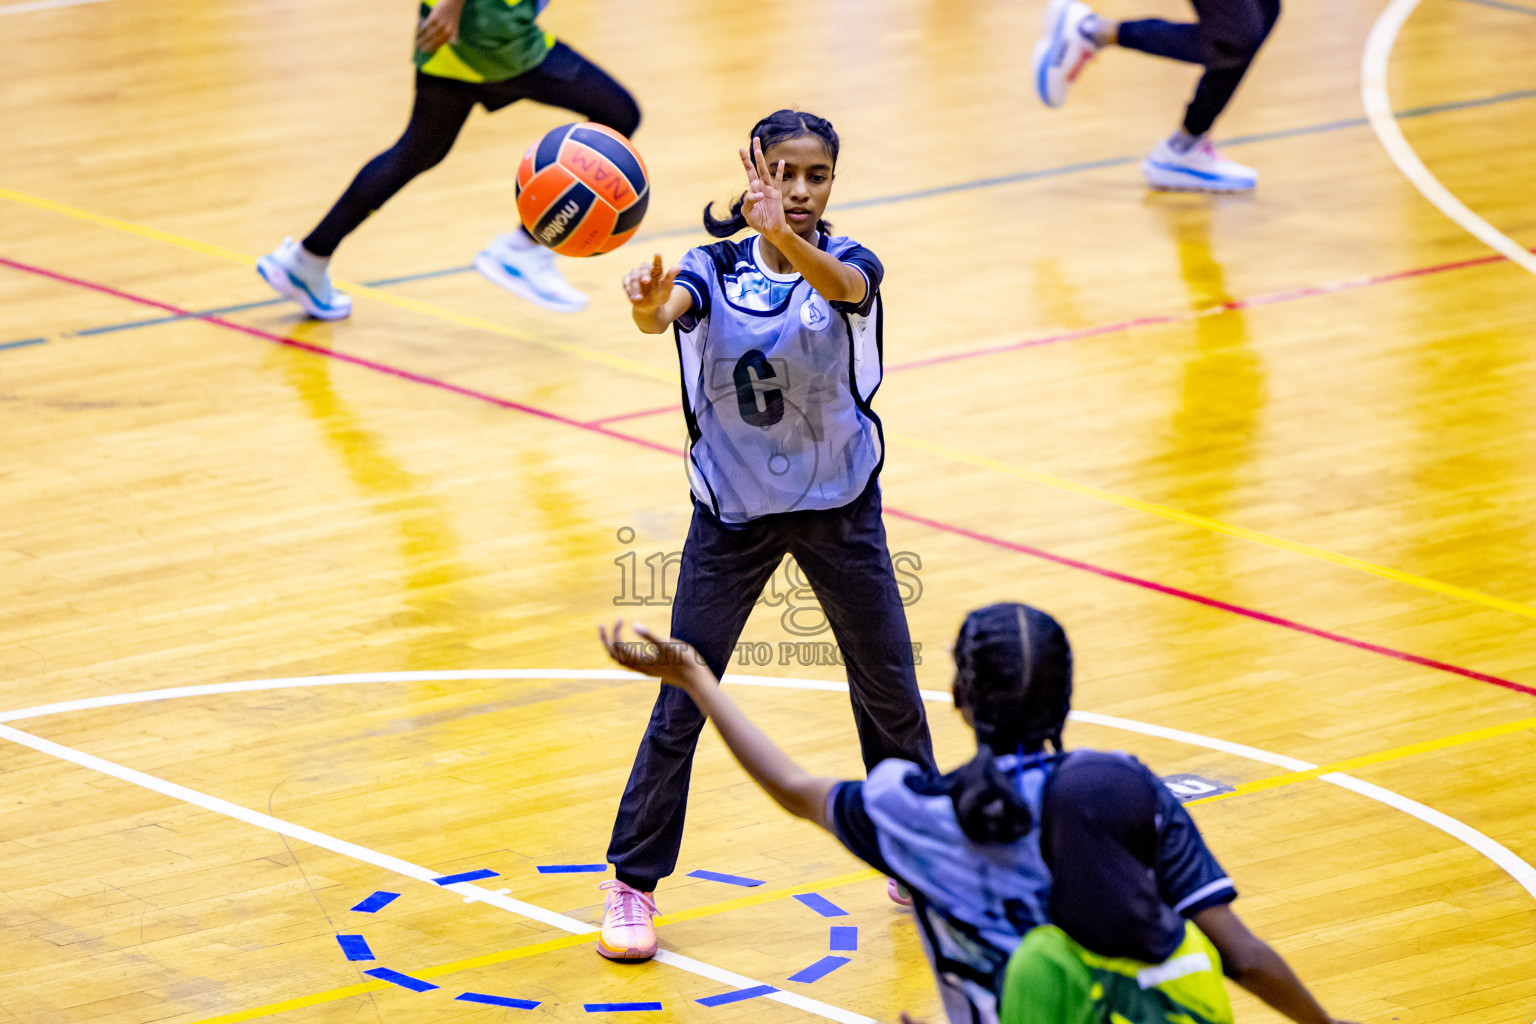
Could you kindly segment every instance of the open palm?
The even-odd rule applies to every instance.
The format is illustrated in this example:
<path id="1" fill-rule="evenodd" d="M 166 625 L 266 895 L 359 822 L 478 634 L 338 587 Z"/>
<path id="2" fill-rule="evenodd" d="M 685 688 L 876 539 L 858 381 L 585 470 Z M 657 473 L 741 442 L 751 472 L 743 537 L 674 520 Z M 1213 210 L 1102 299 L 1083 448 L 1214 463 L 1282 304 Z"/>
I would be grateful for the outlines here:
<path id="1" fill-rule="evenodd" d="M 744 196 L 742 210 L 749 227 L 761 234 L 768 236 L 788 229 L 783 208 L 783 181 L 784 161 L 779 161 L 775 173 L 771 174 L 759 138 L 753 137 L 751 154 L 745 149 L 738 150 L 748 179 L 748 189 Z"/>

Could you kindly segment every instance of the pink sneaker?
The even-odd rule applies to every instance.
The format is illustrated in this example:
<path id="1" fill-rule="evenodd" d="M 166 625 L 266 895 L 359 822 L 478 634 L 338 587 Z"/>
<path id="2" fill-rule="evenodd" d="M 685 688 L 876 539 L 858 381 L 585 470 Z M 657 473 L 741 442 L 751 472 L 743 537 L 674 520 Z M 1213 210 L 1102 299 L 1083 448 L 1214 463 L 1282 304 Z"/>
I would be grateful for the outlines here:
<path id="1" fill-rule="evenodd" d="M 914 904 L 910 894 L 895 878 L 888 878 L 887 893 L 891 901 L 903 907 L 910 907 Z"/>
<path id="2" fill-rule="evenodd" d="M 653 894 L 642 892 L 618 880 L 610 880 L 599 884 L 599 889 L 607 891 L 604 917 L 597 949 L 600 955 L 611 960 L 644 960 L 653 957 L 658 949 L 653 918 L 657 913 Z"/>

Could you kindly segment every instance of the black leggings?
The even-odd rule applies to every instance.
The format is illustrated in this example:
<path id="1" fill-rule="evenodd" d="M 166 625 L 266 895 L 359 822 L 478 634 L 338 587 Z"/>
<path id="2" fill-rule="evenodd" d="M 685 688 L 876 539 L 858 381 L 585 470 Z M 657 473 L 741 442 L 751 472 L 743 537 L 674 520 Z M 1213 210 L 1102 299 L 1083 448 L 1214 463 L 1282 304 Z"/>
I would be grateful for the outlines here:
<path id="1" fill-rule="evenodd" d="M 1195 23 L 1172 23 L 1156 19 L 1121 22 L 1117 42 L 1124 47 L 1185 62 L 1203 65 L 1206 69 L 1187 108 L 1183 126 L 1191 135 L 1205 135 L 1228 103 L 1280 14 L 1280 0 L 1191 0 L 1199 21 Z"/>
<path id="2" fill-rule="evenodd" d="M 630 137 L 640 122 L 640 112 L 632 96 L 606 72 L 563 43 L 557 42 L 538 67 L 508 80 L 491 83 L 470 83 L 417 73 L 413 107 L 407 127 L 395 145 L 367 162 L 332 208 L 303 242 L 304 248 L 318 256 L 330 257 L 343 239 L 414 178 L 440 163 L 450 150 L 476 102 L 491 112 L 523 98 L 570 110 Z"/>

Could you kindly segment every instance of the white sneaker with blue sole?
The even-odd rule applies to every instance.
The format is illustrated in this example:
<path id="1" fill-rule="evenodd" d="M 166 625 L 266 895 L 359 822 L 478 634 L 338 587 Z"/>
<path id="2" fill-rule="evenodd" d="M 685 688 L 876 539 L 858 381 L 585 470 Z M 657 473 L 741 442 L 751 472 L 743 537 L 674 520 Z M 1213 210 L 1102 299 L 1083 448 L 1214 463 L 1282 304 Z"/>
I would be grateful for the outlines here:
<path id="1" fill-rule="evenodd" d="M 1141 163 L 1141 170 L 1152 189 L 1166 191 L 1193 191 L 1217 193 L 1235 193 L 1251 191 L 1255 188 L 1257 175 L 1254 169 L 1222 158 L 1206 137 L 1201 137 L 1194 145 L 1182 153 L 1174 149 L 1167 139 L 1161 141 Z"/>
<path id="2" fill-rule="evenodd" d="M 1036 90 L 1041 101 L 1049 107 L 1060 107 L 1065 101 L 1068 90 L 1086 65 L 1101 49 L 1085 31 L 1085 23 L 1094 16 L 1092 10 L 1079 0 L 1051 0 L 1045 11 L 1043 36 L 1036 46 L 1033 55 L 1033 70 Z"/>
<path id="3" fill-rule="evenodd" d="M 555 265 L 555 254 L 521 233 L 515 232 L 499 236 L 474 258 L 474 267 L 487 280 L 548 310 L 565 313 L 582 311 L 587 305 L 587 296 L 570 285 Z"/>
<path id="4" fill-rule="evenodd" d="M 257 272 L 278 293 L 300 304 L 311 317 L 327 321 L 344 319 L 349 316 L 352 308 L 351 298 L 333 287 L 328 274 L 329 259 L 315 256 L 304 251 L 301 245 L 286 237 L 284 242 L 273 252 L 260 258 L 257 263 Z"/>

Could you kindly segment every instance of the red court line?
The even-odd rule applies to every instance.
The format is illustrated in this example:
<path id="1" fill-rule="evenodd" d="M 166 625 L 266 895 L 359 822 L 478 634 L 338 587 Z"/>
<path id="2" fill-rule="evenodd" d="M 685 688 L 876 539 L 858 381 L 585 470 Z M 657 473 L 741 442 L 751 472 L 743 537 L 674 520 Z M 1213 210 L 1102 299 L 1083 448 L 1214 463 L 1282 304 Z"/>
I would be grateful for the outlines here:
<path id="1" fill-rule="evenodd" d="M 1013 342 L 970 349 L 885 366 L 885 373 L 894 373 L 1128 331 L 1141 327 L 1178 323 L 1221 312 L 1256 308 L 1339 293 L 1383 284 L 1507 261 L 1503 255 L 1493 254 L 1418 268 L 1352 278 L 1310 286 L 1302 286 L 1259 295 L 1246 299 L 1234 300 L 1182 313 L 1146 316 Z M 675 404 L 604 417 L 589 421 L 591 426 L 667 413 L 680 408 Z"/>
<path id="2" fill-rule="evenodd" d="M 1033 547 L 924 517 L 887 506 L 883 509 L 887 515 L 1010 551 L 1027 555 L 1124 583 L 1362 650 L 1535 696 L 1536 688 L 1499 677 L 1345 636 L 1282 617 L 1263 612 L 1052 553 Z"/>
<path id="3" fill-rule="evenodd" d="M 1016 553 L 1023 554 L 1127 584 L 1331 642 L 1534 696 L 1536 687 L 1312 627 L 1296 621 L 1102 567 L 887 506 L 883 512 L 893 517 Z M 677 457 L 685 456 L 682 450 L 474 390 L 434 378 L 207 315 L 64 274 L 0 257 L 0 265 L 237 331 L 242 334 L 459 395 Z"/>
<path id="4" fill-rule="evenodd" d="M 608 431 L 597 425 L 591 425 L 551 412 L 392 366 L 244 325 L 213 315 L 207 315 L 43 268 L 0 257 L 0 265 L 185 317 L 210 323 L 276 344 L 337 360 L 377 372 L 565 425 L 591 431 L 669 454 L 682 456 L 680 450 L 639 438 Z"/>
<path id="5" fill-rule="evenodd" d="M 586 426 L 596 426 L 626 420 L 647 417 L 664 413 L 679 411 L 681 406 L 674 403 L 662 406 L 626 413 L 618 414 L 587 421 Z"/>
<path id="6" fill-rule="evenodd" d="M 975 358 L 1130 330 L 1135 328 L 1186 321 L 1218 312 L 1243 310 L 1327 295 L 1404 280 L 1506 261 L 1505 256 L 1493 254 L 1419 268 L 1358 277 L 1311 286 L 1298 287 L 1222 303 L 1183 313 L 1141 317 L 1120 322 L 1075 330 L 1022 341 L 973 349 L 895 364 L 886 368 L 889 373 L 967 360 Z"/>

